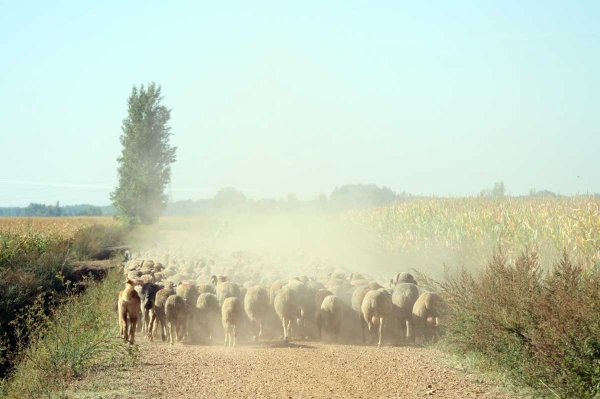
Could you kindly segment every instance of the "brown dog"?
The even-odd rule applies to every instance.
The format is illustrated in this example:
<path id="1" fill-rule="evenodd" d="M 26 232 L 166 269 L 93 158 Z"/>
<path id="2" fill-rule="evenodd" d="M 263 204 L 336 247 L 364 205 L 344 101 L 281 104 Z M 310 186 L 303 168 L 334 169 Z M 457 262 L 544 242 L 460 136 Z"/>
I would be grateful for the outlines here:
<path id="1" fill-rule="evenodd" d="M 121 337 L 130 344 L 134 344 L 135 333 L 141 306 L 141 301 L 139 296 L 135 289 L 134 290 L 135 285 L 134 281 L 127 279 L 125 282 L 126 285 L 124 290 L 119 293 L 118 304 L 118 313 Z M 129 327 L 128 324 L 128 319 L 129 321 Z"/>

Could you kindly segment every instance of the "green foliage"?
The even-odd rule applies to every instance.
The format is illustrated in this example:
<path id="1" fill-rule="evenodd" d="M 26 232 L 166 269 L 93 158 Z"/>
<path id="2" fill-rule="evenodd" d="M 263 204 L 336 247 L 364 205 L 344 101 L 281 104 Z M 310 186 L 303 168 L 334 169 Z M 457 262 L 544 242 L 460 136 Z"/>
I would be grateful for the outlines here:
<path id="1" fill-rule="evenodd" d="M 171 147 L 169 143 L 172 129 L 168 126 L 171 110 L 162 104 L 161 87 L 151 82 L 146 89 L 143 85 L 138 89 L 135 85 L 128 100 L 128 116 L 123 122 L 120 140 L 123 147 L 121 155 L 118 159 L 119 165 L 118 170 L 119 180 L 118 187 L 111 195 L 111 199 L 124 221 L 130 224 L 141 223 L 147 224 L 156 223 L 168 200 L 165 190 L 170 180 L 171 170 L 170 166 L 176 159 L 176 147 Z"/>
<path id="2" fill-rule="evenodd" d="M 493 189 L 485 189 L 481 191 L 480 195 L 484 197 L 487 197 L 492 198 L 496 200 L 500 200 L 504 198 L 506 194 L 506 190 L 503 181 L 501 181 L 494 183 Z"/>
<path id="3" fill-rule="evenodd" d="M 0 377 L 10 368 L 12 362 L 11 354 L 15 349 L 16 341 L 14 320 L 20 315 L 23 309 L 34 304 L 37 298 L 48 298 L 66 290 L 62 277 L 71 275 L 71 260 L 76 259 L 84 260 L 89 255 L 104 247 L 124 244 L 129 229 L 122 226 L 91 225 L 78 229 L 72 238 L 43 231 L 30 230 L 25 233 L 17 232 L 0 231 L 0 336 L 7 339 L 8 348 L 0 352 Z M 45 307 L 45 312 L 50 310 L 51 302 L 41 302 Z M 27 332 L 23 330 L 20 336 L 25 336 Z"/>
<path id="4" fill-rule="evenodd" d="M 121 287 L 121 276 L 118 270 L 113 270 L 102 283 L 85 281 L 87 288 L 83 295 L 77 295 L 75 287 L 70 287 L 65 294 L 52 298 L 52 308 L 47 312 L 47 298 L 39 297 L 32 305 L 26 306 L 14 321 L 17 351 L 16 366 L 5 383 L 2 394 L 8 398 L 66 397 L 65 392 L 72 381 L 95 369 L 130 364 L 136 357 L 135 347 L 124 345 L 120 340 L 112 301 Z"/>
<path id="5" fill-rule="evenodd" d="M 0 208 L 0 217 L 50 217 L 73 216 L 102 216 L 103 213 L 100 207 L 84 204 L 80 205 L 64 206 L 61 207 L 58 202 L 56 205 L 48 205 L 35 203 L 31 203 L 30 205 L 24 208 L 20 207 L 8 207 Z"/>
<path id="6" fill-rule="evenodd" d="M 312 200 L 301 200 L 293 193 L 288 194 L 285 199 L 267 199 L 253 200 L 248 198 L 241 192 L 232 187 L 228 187 L 219 190 L 211 199 L 201 199 L 196 201 L 188 200 L 183 201 L 169 202 L 164 213 L 165 216 L 208 216 L 224 214 L 237 214 L 241 213 L 254 214 L 275 213 L 288 212 L 286 213 L 320 212 L 325 210 L 327 205 L 327 197 L 323 194 Z"/>
<path id="7" fill-rule="evenodd" d="M 329 207 L 333 210 L 341 210 L 373 207 L 396 203 L 407 197 L 405 193 L 399 195 L 387 187 L 379 187 L 373 184 L 365 185 L 359 183 L 354 185 L 347 185 L 334 189 L 329 200 Z"/>
<path id="8" fill-rule="evenodd" d="M 127 226 L 112 225 L 108 226 L 102 225 L 93 225 L 86 228 L 81 229 L 76 232 L 73 238 L 71 248 L 74 259 L 81 260 L 89 259 L 99 252 L 102 248 L 118 246 L 124 244 L 131 229 Z"/>
<path id="9" fill-rule="evenodd" d="M 35 233 L 23 234 L 15 234 L 1 233 L 0 238 L 0 333 L 5 333 L 9 322 L 14 319 L 21 307 L 31 303 L 38 294 L 54 291 L 61 288 L 62 282 L 59 276 L 66 275 L 70 272 L 70 267 L 67 261 L 69 252 L 69 242 L 58 237 Z"/>
<path id="10" fill-rule="evenodd" d="M 548 190 L 542 190 L 538 191 L 534 189 L 530 189 L 529 194 L 527 194 L 531 197 L 559 197 L 560 195 Z"/>
<path id="11" fill-rule="evenodd" d="M 218 191 L 212 199 L 203 199 L 196 201 L 187 200 L 168 203 L 164 214 L 168 216 L 201 216 L 221 214 L 226 212 L 237 213 L 278 213 L 285 212 L 289 213 L 318 212 L 330 211 L 334 212 L 360 208 L 371 208 L 389 204 L 395 204 L 406 200 L 410 197 L 405 193 L 398 194 L 386 187 L 379 187 L 375 185 L 346 185 L 335 189 L 331 195 L 331 201 L 322 193 L 310 200 L 300 200 L 294 193 L 290 193 L 284 198 L 277 199 L 271 198 L 255 200 L 247 198 L 243 193 L 231 187 L 223 188 Z"/>
<path id="12" fill-rule="evenodd" d="M 219 190 L 214 196 L 212 200 L 213 206 L 219 208 L 226 208 L 233 209 L 238 208 L 244 204 L 247 199 L 245 195 L 234 188 L 228 187 Z"/>
<path id="13" fill-rule="evenodd" d="M 445 297 L 450 306 L 445 328 L 447 332 L 446 341 L 455 350 L 463 354 L 474 353 L 481 354 L 493 364 L 509 373 L 514 380 L 542 391 L 550 389 L 564 398 L 596 398 L 600 396 L 600 292 L 600 273 L 594 268 L 588 269 L 572 264 L 566 254 L 548 273 L 542 273 L 536 253 L 527 251 L 511 262 L 499 251 L 485 268 L 475 275 L 463 269 L 456 275 L 448 274 L 445 280 L 436 287 Z"/>

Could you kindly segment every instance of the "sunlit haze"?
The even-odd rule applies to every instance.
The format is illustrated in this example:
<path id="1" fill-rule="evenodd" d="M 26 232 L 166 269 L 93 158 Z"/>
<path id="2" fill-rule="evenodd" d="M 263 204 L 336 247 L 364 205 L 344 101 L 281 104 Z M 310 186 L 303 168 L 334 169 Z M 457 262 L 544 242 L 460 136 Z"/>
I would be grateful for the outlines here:
<path id="1" fill-rule="evenodd" d="M 209 198 L 220 188 L 231 185 L 252 198 L 280 198 L 294 192 L 300 199 L 309 199 L 348 183 L 372 183 L 417 195 L 456 196 L 474 194 L 498 181 L 504 181 L 508 194 L 525 195 L 531 188 L 569 194 L 600 192 L 599 150 L 600 146 L 600 24 L 600 2 L 530 1 L 378 2 L 301 2 L 294 6 L 277 2 L 76 2 L 16 2 L 0 1 L 0 206 L 25 206 L 31 202 L 106 205 L 117 182 L 117 158 L 121 149 L 119 138 L 132 86 L 154 81 L 163 86 L 164 104 L 172 109 L 172 144 L 178 147 L 177 162 L 173 164 L 171 190 L 173 200 Z"/>

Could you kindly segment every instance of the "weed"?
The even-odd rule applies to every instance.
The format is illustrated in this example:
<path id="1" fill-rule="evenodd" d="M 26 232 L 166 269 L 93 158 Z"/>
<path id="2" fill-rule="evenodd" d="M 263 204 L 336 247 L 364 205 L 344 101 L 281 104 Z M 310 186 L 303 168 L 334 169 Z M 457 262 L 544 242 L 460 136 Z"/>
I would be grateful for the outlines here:
<path id="1" fill-rule="evenodd" d="M 445 280 L 437 285 L 449 304 L 445 328 L 447 333 L 446 341 L 452 349 L 464 354 L 478 353 L 486 357 L 489 361 L 508 373 L 517 381 L 543 391 L 551 391 L 563 397 L 593 398 L 600 394 L 600 275 L 594 268 L 585 268 L 572 264 L 567 254 L 546 273 L 542 272 L 536 252 L 527 251 L 510 263 L 502 252 L 498 251 L 488 265 L 475 275 L 463 269 L 454 274 L 447 273 Z"/>
<path id="2" fill-rule="evenodd" d="M 101 282 L 86 282 L 87 288 L 84 294 L 76 295 L 76 288 L 69 284 L 69 289 L 65 294 L 51 298 L 52 305 L 51 310 L 47 312 L 44 298 L 40 297 L 12 322 L 16 326 L 15 333 L 17 337 L 15 367 L 4 386 L 4 393 L 7 398 L 38 397 L 61 397 L 73 381 L 96 369 L 110 367 L 115 365 L 128 366 L 138 358 L 137 347 L 131 347 L 121 342 L 111 299 L 115 297 L 120 286 L 120 273 L 115 269 Z"/>

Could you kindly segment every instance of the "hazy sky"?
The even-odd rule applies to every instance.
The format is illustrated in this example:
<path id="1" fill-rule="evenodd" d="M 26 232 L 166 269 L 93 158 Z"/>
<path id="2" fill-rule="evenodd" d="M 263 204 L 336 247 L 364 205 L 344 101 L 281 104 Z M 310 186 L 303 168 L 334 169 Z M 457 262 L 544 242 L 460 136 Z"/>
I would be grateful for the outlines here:
<path id="1" fill-rule="evenodd" d="M 525 194 L 531 187 L 569 194 L 600 191 L 600 1 L 530 1 L 376 2 L 302 1 L 295 6 L 274 2 L 26 1 L 0 1 L 0 206 L 26 205 L 30 202 L 109 204 L 108 194 L 115 185 L 121 126 L 132 85 L 155 81 L 163 86 L 165 104 L 172 108 L 172 143 L 179 147 L 171 181 L 174 200 L 210 197 L 219 187 L 234 186 L 251 197 L 281 197 L 293 191 L 303 200 L 347 183 L 372 183 L 415 194 L 467 195 L 503 179 L 510 194 Z"/>

